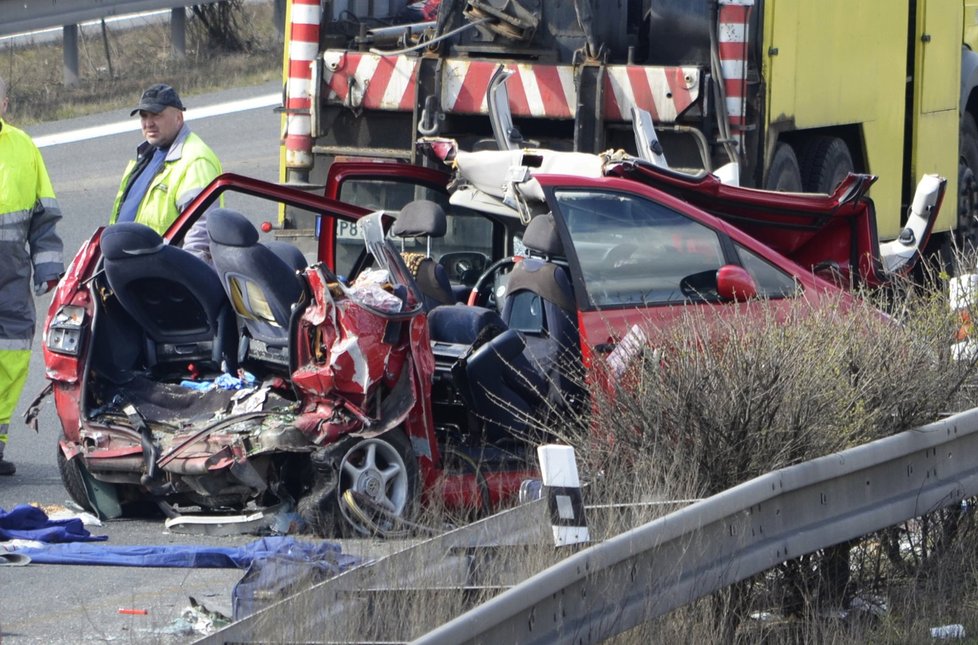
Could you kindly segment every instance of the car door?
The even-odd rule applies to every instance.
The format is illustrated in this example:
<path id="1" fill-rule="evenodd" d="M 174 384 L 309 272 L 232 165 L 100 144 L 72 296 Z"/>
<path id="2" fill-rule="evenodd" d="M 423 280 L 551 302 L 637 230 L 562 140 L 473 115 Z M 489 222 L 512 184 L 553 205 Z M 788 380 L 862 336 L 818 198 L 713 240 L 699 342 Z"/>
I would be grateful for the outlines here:
<path id="1" fill-rule="evenodd" d="M 587 359 L 591 350 L 609 351 L 637 325 L 645 335 L 651 330 L 667 331 L 672 326 L 697 318 L 706 319 L 744 309 L 747 303 L 721 298 L 716 278 L 722 266 L 742 267 L 752 278 L 757 294 L 776 303 L 793 297 L 810 283 L 802 268 L 717 219 L 663 193 L 616 179 L 575 180 L 573 184 L 553 183 L 546 186 L 548 202 L 556 218 L 571 271 L 578 308 L 582 347 Z M 542 184 L 550 183 L 538 177 Z"/>

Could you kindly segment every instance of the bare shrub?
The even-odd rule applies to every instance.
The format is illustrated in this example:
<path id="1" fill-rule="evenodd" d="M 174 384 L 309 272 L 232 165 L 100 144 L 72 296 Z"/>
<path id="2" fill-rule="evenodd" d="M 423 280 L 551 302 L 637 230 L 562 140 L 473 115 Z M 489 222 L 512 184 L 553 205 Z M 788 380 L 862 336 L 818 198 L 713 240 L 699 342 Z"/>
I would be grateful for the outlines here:
<path id="1" fill-rule="evenodd" d="M 243 0 L 228 0 L 211 4 L 192 5 L 191 10 L 196 20 L 195 24 L 203 32 L 207 49 L 212 51 L 229 52 L 241 52 L 246 51 L 250 48 L 251 44 L 246 37 L 243 27 Z"/>
<path id="2" fill-rule="evenodd" d="M 738 312 L 729 306 L 722 315 L 689 307 L 668 331 L 656 330 L 650 320 L 645 329 L 656 350 L 643 353 L 620 378 L 608 378 L 604 387 L 591 387 L 592 405 L 588 418 L 564 425 L 561 438 L 575 446 L 589 476 L 588 503 L 596 505 L 645 502 L 643 513 L 618 513 L 617 520 L 624 523 L 651 519 L 688 499 L 712 495 L 773 470 L 917 427 L 950 411 L 974 405 L 965 386 L 974 375 L 975 361 L 954 359 L 949 348 L 959 321 L 949 310 L 945 287 L 925 290 L 909 284 L 897 286 L 877 303 L 842 295 L 828 299 L 757 302 Z M 836 546 L 787 563 L 761 577 L 731 587 L 710 601 L 712 626 L 720 642 L 769 629 L 748 617 L 761 609 L 808 619 L 801 633 L 793 628 L 790 640 L 823 642 L 826 629 L 861 634 L 866 625 L 849 620 L 841 627 L 826 626 L 826 607 L 844 607 L 857 589 L 879 589 L 872 577 L 853 580 L 850 550 L 861 541 Z"/>

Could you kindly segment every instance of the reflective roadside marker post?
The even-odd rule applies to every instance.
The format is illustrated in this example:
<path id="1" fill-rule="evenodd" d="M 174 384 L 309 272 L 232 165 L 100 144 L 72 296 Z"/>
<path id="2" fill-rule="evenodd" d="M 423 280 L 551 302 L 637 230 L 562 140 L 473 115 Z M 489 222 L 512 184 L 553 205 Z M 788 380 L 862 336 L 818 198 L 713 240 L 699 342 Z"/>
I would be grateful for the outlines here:
<path id="1" fill-rule="evenodd" d="M 558 547 L 589 542 L 589 537 L 574 450 L 570 446 L 552 445 L 544 445 L 537 448 L 541 469 L 541 473 L 550 512 L 555 546 Z"/>

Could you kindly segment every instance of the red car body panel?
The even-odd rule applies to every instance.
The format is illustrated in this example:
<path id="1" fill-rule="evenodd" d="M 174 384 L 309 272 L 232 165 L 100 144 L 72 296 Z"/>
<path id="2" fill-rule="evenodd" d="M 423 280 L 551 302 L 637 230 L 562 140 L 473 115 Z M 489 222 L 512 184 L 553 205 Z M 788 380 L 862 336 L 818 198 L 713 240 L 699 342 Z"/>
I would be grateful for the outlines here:
<path id="1" fill-rule="evenodd" d="M 403 182 L 444 191 L 451 177 L 444 172 L 405 164 L 356 162 L 333 164 L 323 196 L 232 174 L 221 175 L 190 204 L 163 237 L 179 243 L 202 211 L 219 201 L 226 190 L 278 200 L 323 216 L 316 252 L 321 265 L 303 271 L 303 291 L 292 318 L 288 375 L 267 380 L 272 390 L 291 391 L 295 396 L 287 415 L 241 414 L 231 421 L 269 427 L 268 437 L 249 434 L 220 421 L 203 425 L 188 423 L 161 438 L 152 464 L 168 477 L 201 478 L 254 470 L 251 460 L 290 451 L 305 455 L 350 437 L 370 439 L 402 427 L 416 458 L 423 499 L 438 498 L 449 507 L 480 508 L 487 495 L 493 506 L 513 497 L 523 479 L 538 474 L 526 466 L 476 473 L 446 472 L 439 434 L 447 424 L 436 415 L 433 386 L 438 370 L 425 313 L 415 295 L 406 297 L 406 313 L 383 314 L 352 299 L 335 274 L 337 237 L 329 217 L 360 220 L 369 210 L 335 200 L 346 180 Z M 830 262 L 839 274 L 873 285 L 882 282 L 871 201 L 864 195 L 874 178 L 853 175 L 832 195 L 786 195 L 724 186 L 711 177 L 696 180 L 631 164 L 617 164 L 602 178 L 535 174 L 563 238 L 572 239 L 556 191 L 617 193 L 658 204 L 715 232 L 726 248 L 742 247 L 795 279 L 799 295 L 770 301 L 776 309 L 803 297 L 816 308 L 824 295 L 846 300 L 839 287 L 815 274 L 812 267 Z M 64 433 L 60 448 L 67 459 L 82 457 L 105 481 L 122 481 L 150 470 L 146 439 L 136 428 L 83 415 L 94 398 L 84 391 L 94 341 L 84 336 L 76 356 L 49 349 L 47 333 L 67 305 L 85 310 L 84 329 L 91 333 L 98 312 L 111 293 L 97 292 L 100 228 L 78 253 L 52 299 L 45 325 L 44 359 Z M 754 292 L 751 274 L 729 259 L 719 269 L 730 292 L 710 302 L 607 306 L 592 303 L 583 271 L 574 251 L 567 257 L 575 293 L 583 365 L 594 366 L 637 325 L 648 331 L 666 330 L 687 320 L 691 312 L 706 319 L 755 311 L 753 303 L 738 301 Z M 695 240 L 675 240 L 695 255 Z"/>
<path id="2" fill-rule="evenodd" d="M 841 286 L 846 287 L 853 283 L 876 287 L 886 282 L 880 261 L 875 208 L 867 193 L 878 177 L 864 174 L 849 174 L 830 195 L 815 194 L 779 193 L 724 184 L 713 174 L 692 177 L 653 166 L 623 163 L 611 168 L 610 174 L 629 178 L 674 195 L 701 209 L 722 219 L 808 269 L 831 266 Z M 935 217 L 918 246 L 924 248 L 930 235 Z"/>

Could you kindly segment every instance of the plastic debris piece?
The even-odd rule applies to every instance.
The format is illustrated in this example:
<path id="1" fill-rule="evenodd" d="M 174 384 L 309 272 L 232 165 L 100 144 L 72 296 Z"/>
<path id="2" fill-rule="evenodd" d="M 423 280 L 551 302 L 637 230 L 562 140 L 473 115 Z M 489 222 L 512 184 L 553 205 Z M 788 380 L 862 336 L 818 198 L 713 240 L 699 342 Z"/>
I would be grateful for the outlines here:
<path id="1" fill-rule="evenodd" d="M 966 634 L 965 627 L 961 624 L 951 624 L 930 628 L 931 637 L 935 639 L 945 640 L 960 639 L 966 638 Z"/>
<path id="2" fill-rule="evenodd" d="M 165 520 L 164 525 L 166 529 L 174 533 L 221 536 L 245 535 L 249 534 L 258 535 L 267 533 L 276 519 L 276 514 L 281 510 L 282 504 L 269 508 L 250 513 L 233 514 L 195 515 L 179 515 Z"/>
<path id="3" fill-rule="evenodd" d="M 521 483 L 519 491 L 519 503 L 523 504 L 543 498 L 543 482 L 539 479 L 524 479 Z"/>
<path id="4" fill-rule="evenodd" d="M 207 381 L 181 380 L 180 385 L 181 386 L 188 389 L 204 392 L 212 390 L 215 386 L 213 382 Z"/>
<path id="5" fill-rule="evenodd" d="M 366 270 L 357 277 L 349 291 L 351 296 L 360 303 L 387 312 L 397 312 L 402 309 L 403 303 L 400 298 L 389 291 L 390 276 L 387 270 L 382 269 Z"/>
<path id="6" fill-rule="evenodd" d="M 24 566 L 31 563 L 31 559 L 29 556 L 18 553 L 0 551 L 0 567 L 7 566 Z"/>
<path id="7" fill-rule="evenodd" d="M 262 410 L 269 392 L 269 388 L 265 386 L 259 389 L 251 388 L 240 389 L 232 398 L 233 406 L 231 412 L 232 415 Z"/>
<path id="8" fill-rule="evenodd" d="M 237 376 L 227 373 L 222 374 L 215 379 L 214 383 L 216 387 L 227 390 L 236 390 L 253 386 L 257 379 L 250 373 L 244 370 L 239 370 L 239 375 Z"/>
<path id="9" fill-rule="evenodd" d="M 118 614 L 131 615 L 148 615 L 148 610 L 144 609 L 128 608 L 122 608 L 118 609 Z"/>
<path id="10" fill-rule="evenodd" d="M 79 511 L 62 507 L 59 509 L 52 508 L 46 512 L 50 521 L 57 521 L 75 518 L 80 519 L 85 526 L 103 526 L 101 520 L 90 513 L 83 511 Z"/>
<path id="11" fill-rule="evenodd" d="M 203 635 L 208 635 L 231 623 L 230 618 L 217 611 L 209 609 L 192 597 L 189 597 L 190 603 L 190 607 L 185 608 L 181 616 L 185 620 L 194 632 Z"/>

